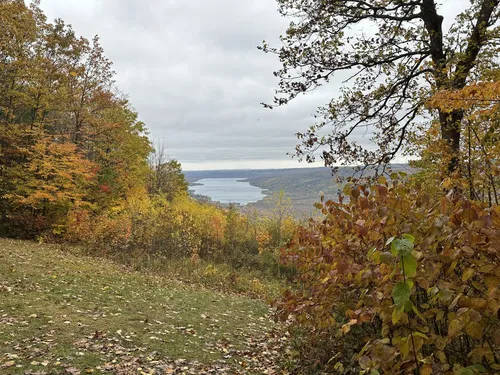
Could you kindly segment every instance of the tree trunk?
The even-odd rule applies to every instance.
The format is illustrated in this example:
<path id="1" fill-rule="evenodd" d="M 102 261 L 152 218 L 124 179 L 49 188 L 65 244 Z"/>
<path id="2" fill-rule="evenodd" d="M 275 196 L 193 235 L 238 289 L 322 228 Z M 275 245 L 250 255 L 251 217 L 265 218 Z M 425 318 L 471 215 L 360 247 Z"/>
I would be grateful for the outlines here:
<path id="1" fill-rule="evenodd" d="M 448 165 L 448 171 L 450 174 L 455 172 L 459 168 L 460 152 L 460 146 L 461 124 L 464 115 L 463 111 L 458 111 L 456 110 L 451 112 L 446 112 L 440 111 L 439 116 L 441 131 L 442 139 L 446 141 L 449 147 L 449 151 L 451 152 L 451 157 L 450 161 Z"/>

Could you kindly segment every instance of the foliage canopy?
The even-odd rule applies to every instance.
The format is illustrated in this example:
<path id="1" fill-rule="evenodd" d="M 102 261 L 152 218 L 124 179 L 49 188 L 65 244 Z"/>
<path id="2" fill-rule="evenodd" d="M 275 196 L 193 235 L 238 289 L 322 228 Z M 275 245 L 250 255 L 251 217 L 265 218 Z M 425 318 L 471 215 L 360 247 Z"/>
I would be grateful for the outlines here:
<path id="1" fill-rule="evenodd" d="M 475 0 L 464 10 L 459 13 L 447 31 L 439 3 L 434 0 L 401 1 L 397 0 L 278 0 L 280 14 L 292 19 L 286 33 L 281 36 L 282 47 L 272 48 L 265 41 L 261 49 L 278 55 L 283 67 L 274 73 L 279 79 L 279 88 L 273 105 L 285 105 L 300 94 L 309 92 L 341 76 L 344 80 L 339 99 L 335 98 L 318 110 L 318 117 L 323 119 L 306 131 L 297 134 L 301 144 L 297 146 L 296 155 L 311 162 L 319 151 L 326 165 L 348 164 L 375 165 L 388 162 L 407 146 L 412 134 L 421 132 L 422 118 L 428 114 L 425 103 L 438 90 L 460 90 L 472 81 L 487 78 L 483 73 L 497 67 L 500 6 L 498 0 Z M 447 111 L 439 108 L 431 115 L 439 121 L 439 137 L 443 139 L 452 156 L 449 161 L 449 172 L 455 171 L 458 166 L 464 111 L 458 107 Z M 368 130 L 377 146 L 376 150 L 369 149 L 355 140 Z M 331 132 L 326 131 L 327 126 L 333 127 Z"/>

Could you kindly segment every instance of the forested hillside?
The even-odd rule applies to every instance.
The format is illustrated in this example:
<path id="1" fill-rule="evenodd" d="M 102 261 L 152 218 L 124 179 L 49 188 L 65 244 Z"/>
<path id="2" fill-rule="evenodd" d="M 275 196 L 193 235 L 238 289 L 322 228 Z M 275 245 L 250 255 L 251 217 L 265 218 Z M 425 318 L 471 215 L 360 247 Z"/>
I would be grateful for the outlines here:
<path id="1" fill-rule="evenodd" d="M 1 1 L 0 85 L 0 123 L 3 130 L 0 134 L 0 234 L 8 237 L 83 243 L 101 253 L 111 253 L 122 256 L 123 252 L 155 254 L 168 258 L 182 256 L 221 258 L 229 256 L 236 260 L 236 249 L 254 258 L 263 248 L 272 251 L 279 244 L 272 240 L 275 222 L 270 218 L 248 219 L 233 210 L 223 210 L 191 201 L 187 196 L 187 185 L 179 162 L 167 158 L 163 145 L 152 146 L 145 126 L 113 81 L 112 63 L 106 57 L 97 37 L 90 41 L 77 36 L 70 26 L 59 20 L 50 24 L 36 3 L 28 7 L 23 1 Z"/>
<path id="2" fill-rule="evenodd" d="M 334 173 L 331 168 L 321 167 L 316 168 L 272 169 L 250 170 L 191 171 L 185 172 L 186 180 L 191 183 L 195 183 L 201 179 L 206 178 L 241 178 L 253 185 L 264 189 L 268 197 L 256 203 L 252 203 L 248 206 L 265 212 L 273 209 L 274 205 L 272 195 L 283 191 L 290 200 L 294 212 L 297 217 L 305 217 L 315 212 L 314 204 L 323 196 L 327 199 L 337 200 L 339 194 L 348 178 L 371 177 L 377 172 L 372 168 L 364 169 L 353 167 L 339 167 Z M 407 164 L 392 164 L 387 169 L 387 174 L 394 172 L 403 171 L 410 174 L 415 171 Z"/>

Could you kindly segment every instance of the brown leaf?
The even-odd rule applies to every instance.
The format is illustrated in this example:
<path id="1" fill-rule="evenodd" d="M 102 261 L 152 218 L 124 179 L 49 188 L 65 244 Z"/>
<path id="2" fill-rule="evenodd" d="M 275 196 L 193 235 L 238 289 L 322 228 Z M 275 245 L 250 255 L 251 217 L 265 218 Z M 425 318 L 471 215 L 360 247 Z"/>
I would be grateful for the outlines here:
<path id="1" fill-rule="evenodd" d="M 497 329 L 497 330 L 493 332 L 492 336 L 492 340 L 495 345 L 500 346 L 500 328 Z"/>

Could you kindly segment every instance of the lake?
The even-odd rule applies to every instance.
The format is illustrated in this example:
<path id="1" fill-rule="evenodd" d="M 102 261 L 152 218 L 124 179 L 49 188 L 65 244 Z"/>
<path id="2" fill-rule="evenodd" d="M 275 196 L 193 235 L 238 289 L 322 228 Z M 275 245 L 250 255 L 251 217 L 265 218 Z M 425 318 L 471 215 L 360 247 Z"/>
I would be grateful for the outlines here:
<path id="1" fill-rule="evenodd" d="M 261 188 L 253 186 L 247 181 L 241 181 L 243 178 L 205 178 L 194 182 L 201 185 L 190 186 L 189 189 L 194 191 L 194 193 L 204 195 L 210 197 L 213 201 L 217 201 L 223 203 L 237 203 L 243 205 L 250 203 L 256 202 L 266 197 Z"/>

